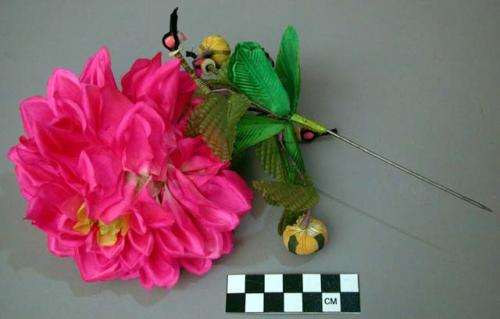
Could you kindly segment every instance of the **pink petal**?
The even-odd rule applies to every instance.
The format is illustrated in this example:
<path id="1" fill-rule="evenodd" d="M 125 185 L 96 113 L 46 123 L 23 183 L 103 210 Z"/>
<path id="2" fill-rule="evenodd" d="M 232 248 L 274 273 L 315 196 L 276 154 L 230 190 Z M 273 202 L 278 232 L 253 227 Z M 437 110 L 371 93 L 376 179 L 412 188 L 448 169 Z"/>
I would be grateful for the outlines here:
<path id="1" fill-rule="evenodd" d="M 63 129 L 52 126 L 53 127 L 46 126 L 41 123 L 37 123 L 34 127 L 34 133 L 33 135 L 41 154 L 46 157 L 57 161 L 64 162 L 65 165 L 73 166 L 76 162 L 77 158 L 82 150 L 88 145 L 89 141 L 87 141 L 85 137 L 76 132 Z"/>
<path id="2" fill-rule="evenodd" d="M 144 117 L 138 113 L 138 112 L 143 105 L 139 104 L 128 112 L 124 117 L 116 133 L 118 142 L 123 150 L 123 164 L 125 169 L 138 175 L 144 175 L 148 174 L 154 156 L 153 149 L 149 142 L 149 137 L 151 134 L 152 127 Z"/>
<path id="3" fill-rule="evenodd" d="M 161 53 L 157 53 L 152 59 L 148 59 L 144 58 L 136 60 L 133 64 L 131 68 L 122 78 L 121 85 L 122 83 L 122 92 L 133 101 L 138 101 L 140 97 L 145 96 L 144 92 L 143 83 L 147 77 L 151 76 L 161 65 Z"/>
<path id="4" fill-rule="evenodd" d="M 116 88 L 116 84 L 114 78 L 111 68 L 111 59 L 109 51 L 106 47 L 102 47 L 94 56 L 90 56 L 80 76 L 80 81 L 83 83 L 91 84 L 99 87 L 103 87 L 108 85 Z"/>
<path id="5" fill-rule="evenodd" d="M 142 218 L 140 214 L 134 213 L 129 216 L 129 225 L 130 229 L 139 234 L 144 235 L 148 229 L 147 228 L 143 218 Z"/>
<path id="6" fill-rule="evenodd" d="M 79 80 L 74 73 L 66 69 L 58 68 L 53 72 L 48 81 L 47 86 L 47 99 L 49 104 L 52 108 L 54 112 L 58 112 L 55 107 L 57 100 L 67 100 L 72 101 L 78 104 L 81 100 L 81 88 Z"/>
<path id="7" fill-rule="evenodd" d="M 172 194 L 191 215 L 207 227 L 212 227 L 220 231 L 226 231 L 234 229 L 239 223 L 239 219 L 236 213 L 222 207 L 215 206 L 209 199 L 204 197 L 202 193 L 196 188 L 194 184 L 181 173 L 176 170 L 173 170 L 169 177 L 168 186 Z"/>
<path id="8" fill-rule="evenodd" d="M 228 170 L 224 170 L 218 175 L 209 180 L 201 189 L 202 194 L 213 203 L 221 207 L 223 207 L 241 216 L 250 210 L 253 196 L 253 193 L 246 183 L 239 175 L 232 171 Z"/>
<path id="9" fill-rule="evenodd" d="M 39 122 L 39 123 L 50 124 L 54 118 L 54 114 L 50 108 L 48 103 L 45 98 L 36 96 L 25 99 L 21 102 L 20 107 L 21 116 L 24 129 L 28 136 L 31 137 L 33 136 L 33 129 L 34 123 Z"/>
<path id="10" fill-rule="evenodd" d="M 119 258 L 119 257 L 122 252 L 124 248 L 126 243 L 126 239 L 123 236 L 119 235 L 116 243 L 112 246 L 98 246 L 100 252 L 104 257 L 108 259 L 112 259 Z"/>
<path id="11" fill-rule="evenodd" d="M 158 250 L 154 250 L 152 254 L 149 256 L 148 261 L 140 271 L 140 281 L 144 288 L 151 288 L 155 285 L 169 289 L 173 287 L 178 281 L 180 274 L 180 267 L 176 261 L 168 256 L 163 254 Z"/>
<path id="12" fill-rule="evenodd" d="M 223 254 L 227 254 L 231 252 L 234 246 L 234 242 L 233 233 L 231 232 L 224 232 L 223 234 L 222 232 L 223 242 L 223 247 L 222 252 Z"/>
<path id="13" fill-rule="evenodd" d="M 13 147 L 8 154 L 8 158 L 15 163 L 15 170 L 18 182 L 21 186 L 23 194 L 27 199 L 31 198 L 37 193 L 40 186 L 45 183 L 50 182 L 56 182 L 60 179 L 58 175 L 57 169 L 52 162 L 47 161 L 38 151 L 32 140 L 28 140 L 21 138 L 20 144 Z"/>
<path id="14" fill-rule="evenodd" d="M 127 181 L 122 177 L 115 187 L 112 187 L 108 189 L 99 189 L 86 195 L 86 206 L 89 217 L 95 220 L 99 219 L 108 224 L 121 216 L 130 214 L 135 195 L 135 185 Z"/>
<path id="15" fill-rule="evenodd" d="M 202 258 L 184 258 L 180 260 L 181 266 L 188 271 L 197 275 L 202 275 L 209 271 L 210 270 L 212 266 L 212 262 L 210 259 Z"/>
<path id="16" fill-rule="evenodd" d="M 65 246 L 57 237 L 48 235 L 48 248 L 51 253 L 57 256 L 62 257 L 67 257 L 74 256 L 75 254 L 75 250 L 74 248 Z"/>
<path id="17" fill-rule="evenodd" d="M 130 231 L 127 235 L 129 242 L 136 250 L 140 252 L 144 255 L 148 255 L 150 254 L 152 249 L 153 249 L 153 238 L 152 234 L 148 233 L 146 233 L 143 235 Z"/>
<path id="18" fill-rule="evenodd" d="M 76 169 L 79 174 L 82 178 L 82 179 L 86 181 L 89 186 L 89 189 L 92 190 L 96 188 L 98 184 L 97 183 L 94 168 L 90 159 L 85 151 L 81 151 L 79 159 Z"/>
<path id="19" fill-rule="evenodd" d="M 72 195 L 68 190 L 59 185 L 50 183 L 46 183 L 41 186 L 39 191 L 31 200 L 28 204 L 26 219 L 31 220 L 34 225 L 51 235 L 56 236 L 59 232 L 59 228 L 58 226 L 59 220 L 62 216 L 62 213 L 58 207 L 64 200 Z"/>
<path id="20" fill-rule="evenodd" d="M 80 271 L 81 276 L 83 281 L 92 281 L 107 280 L 115 278 L 119 276 L 119 261 L 111 259 L 111 260 L 100 257 L 97 253 L 89 252 L 83 247 L 76 250 L 75 261 Z"/>
<path id="21" fill-rule="evenodd" d="M 132 245 L 126 244 L 128 245 L 125 245 L 123 250 L 120 256 L 120 261 L 121 265 L 127 269 L 129 271 L 134 271 L 138 269 L 139 267 L 143 265 L 147 257 L 144 253 L 134 248 L 134 246 Z"/>

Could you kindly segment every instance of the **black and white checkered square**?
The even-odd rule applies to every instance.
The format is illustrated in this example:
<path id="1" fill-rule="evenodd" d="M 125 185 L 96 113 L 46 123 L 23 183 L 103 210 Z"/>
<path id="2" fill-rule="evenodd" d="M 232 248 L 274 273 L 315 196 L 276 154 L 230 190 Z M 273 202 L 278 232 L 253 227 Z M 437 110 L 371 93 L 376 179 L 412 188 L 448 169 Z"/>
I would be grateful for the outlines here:
<path id="1" fill-rule="evenodd" d="M 358 278 L 358 274 L 234 274 L 227 277 L 226 312 L 249 313 L 283 313 L 320 312 L 360 312 L 360 298 Z"/>

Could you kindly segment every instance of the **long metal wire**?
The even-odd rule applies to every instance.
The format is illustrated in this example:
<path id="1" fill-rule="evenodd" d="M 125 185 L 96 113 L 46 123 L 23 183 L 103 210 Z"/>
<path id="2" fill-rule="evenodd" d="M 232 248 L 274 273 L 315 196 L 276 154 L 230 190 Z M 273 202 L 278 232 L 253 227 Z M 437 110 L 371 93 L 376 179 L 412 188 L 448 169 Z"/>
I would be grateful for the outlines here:
<path id="1" fill-rule="evenodd" d="M 490 208 L 474 200 L 451 189 L 422 175 L 395 162 L 386 158 L 363 146 L 341 135 L 330 130 L 328 130 L 327 133 L 346 143 L 382 161 L 383 162 L 400 170 L 437 188 L 442 190 L 458 198 L 467 202 L 484 210 L 489 212 L 493 212 Z"/>

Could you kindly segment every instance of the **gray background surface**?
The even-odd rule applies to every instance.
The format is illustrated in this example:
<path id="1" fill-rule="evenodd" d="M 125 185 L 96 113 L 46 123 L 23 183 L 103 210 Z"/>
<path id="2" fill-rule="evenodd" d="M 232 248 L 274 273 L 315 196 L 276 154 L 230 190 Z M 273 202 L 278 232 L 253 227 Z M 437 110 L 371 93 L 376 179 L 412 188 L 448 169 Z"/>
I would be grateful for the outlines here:
<path id="1" fill-rule="evenodd" d="M 500 197 L 500 1 L 400 1 L 392 0 L 350 1 L 217 1 L 198 3 L 194 1 L 46 1 L 0 0 L 0 153 L 5 154 L 22 132 L 17 105 L 23 97 L 44 93 L 46 80 L 55 66 L 67 67 L 79 73 L 86 58 L 104 44 L 110 48 L 116 76 L 123 74 L 137 56 L 151 56 L 160 49 L 160 39 L 168 24 L 168 13 L 180 4 L 180 26 L 190 39 L 186 47 L 196 47 L 199 40 L 208 33 L 221 33 L 234 44 L 237 40 L 259 40 L 274 56 L 282 31 L 288 23 L 296 26 L 302 41 L 303 86 L 300 107 L 304 114 L 336 127 L 345 135 L 446 184 L 492 207 L 498 213 L 488 214 L 391 168 L 337 141 L 328 139 L 303 147 L 307 168 L 321 190 L 322 198 L 314 212 L 329 225 L 331 239 L 325 249 L 312 258 L 293 256 L 284 250 L 274 230 L 280 213 L 257 199 L 254 211 L 246 216 L 236 233 L 237 243 L 234 253 L 221 259 L 205 277 L 184 275 L 179 285 L 170 292 L 159 289 L 144 291 L 136 281 L 87 284 L 82 282 L 72 260 L 55 258 L 47 252 L 45 236 L 22 220 L 25 204 L 19 193 L 11 165 L 4 156 L 0 156 L 0 318 L 249 318 L 254 316 L 232 316 L 224 314 L 225 276 L 229 273 L 291 272 L 356 272 L 360 274 L 362 313 L 358 315 L 335 315 L 336 318 L 498 318 L 500 311 Z"/>

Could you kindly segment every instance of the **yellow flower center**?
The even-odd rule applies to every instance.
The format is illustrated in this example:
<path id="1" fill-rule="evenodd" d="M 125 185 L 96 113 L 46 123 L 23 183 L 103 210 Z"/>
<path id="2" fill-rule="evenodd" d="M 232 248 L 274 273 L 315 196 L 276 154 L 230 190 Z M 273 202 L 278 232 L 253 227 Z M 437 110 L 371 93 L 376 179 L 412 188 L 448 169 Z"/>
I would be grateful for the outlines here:
<path id="1" fill-rule="evenodd" d="M 129 229 L 128 216 L 121 216 L 110 223 L 106 224 L 100 220 L 97 221 L 98 232 L 96 232 L 96 237 L 98 245 L 107 247 L 112 246 L 116 243 L 118 239 L 118 235 L 125 236 Z M 91 219 L 88 217 L 86 208 L 84 204 L 82 204 L 76 213 L 76 217 L 77 221 L 72 229 L 83 234 L 88 234 L 92 228 L 96 223 L 96 221 Z"/>
<path id="2" fill-rule="evenodd" d="M 122 236 L 126 235 L 128 231 L 129 227 L 128 222 L 128 216 L 122 216 L 108 224 L 106 224 L 99 220 L 98 225 L 99 229 L 97 233 L 97 241 L 98 245 L 103 246 L 113 246 L 117 242 L 119 233 Z"/>
<path id="3" fill-rule="evenodd" d="M 95 222 L 96 221 L 92 220 L 88 217 L 86 208 L 84 204 L 83 203 L 77 211 L 76 216 L 77 221 L 73 227 L 73 231 L 74 230 L 83 234 L 87 235 L 90 231 Z"/>

